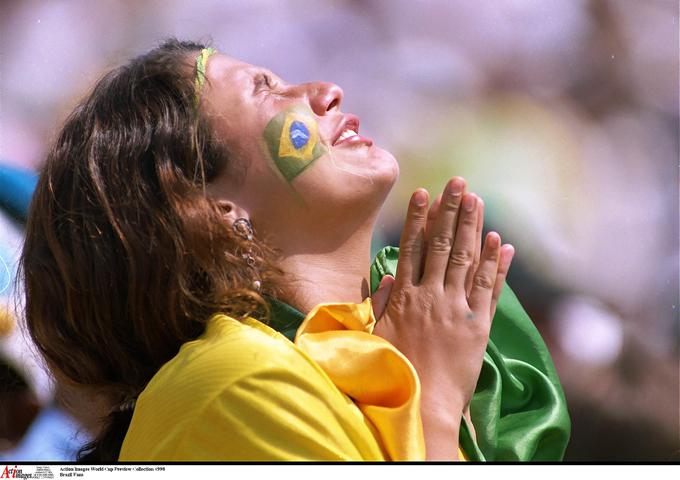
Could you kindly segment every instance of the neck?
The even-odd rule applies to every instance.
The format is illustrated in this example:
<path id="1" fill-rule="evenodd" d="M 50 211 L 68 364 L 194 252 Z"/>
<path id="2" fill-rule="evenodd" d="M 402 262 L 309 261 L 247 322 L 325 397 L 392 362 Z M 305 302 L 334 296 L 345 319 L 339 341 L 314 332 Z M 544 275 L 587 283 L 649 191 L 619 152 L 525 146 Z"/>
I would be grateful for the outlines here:
<path id="1" fill-rule="evenodd" d="M 373 222 L 369 220 L 368 224 L 357 230 L 343 242 L 334 244 L 331 248 L 310 248 L 292 253 L 283 252 L 283 259 L 280 264 L 285 274 L 285 285 L 281 299 L 305 314 L 320 303 L 360 303 L 370 295 L 370 247 Z"/>

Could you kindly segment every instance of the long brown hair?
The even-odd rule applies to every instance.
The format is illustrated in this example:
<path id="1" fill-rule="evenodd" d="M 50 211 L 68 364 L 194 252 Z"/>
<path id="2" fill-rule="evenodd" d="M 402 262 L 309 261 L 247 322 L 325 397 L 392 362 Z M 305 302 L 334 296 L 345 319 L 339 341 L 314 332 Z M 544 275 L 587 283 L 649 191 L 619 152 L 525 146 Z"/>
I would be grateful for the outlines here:
<path id="1" fill-rule="evenodd" d="M 267 306 L 252 285 L 257 276 L 262 283 L 262 295 L 271 291 L 278 272 L 271 261 L 272 251 L 257 240 L 249 246 L 229 227 L 218 204 L 205 195 L 205 184 L 221 173 L 240 175 L 244 167 L 214 135 L 212 128 L 195 104 L 195 59 L 204 45 L 171 39 L 155 49 L 106 74 L 67 119 L 47 157 L 30 208 L 21 265 L 26 299 L 26 322 L 32 338 L 59 380 L 84 390 L 100 392 L 111 406 L 137 396 L 161 366 L 175 355 L 183 343 L 200 336 L 210 315 L 220 310 L 238 318 L 264 312 Z M 79 454 L 87 461 L 116 461 L 132 414 L 114 411 L 104 420 L 100 435 Z M 257 271 L 244 262 L 239 252 L 251 248 L 257 261 Z"/>

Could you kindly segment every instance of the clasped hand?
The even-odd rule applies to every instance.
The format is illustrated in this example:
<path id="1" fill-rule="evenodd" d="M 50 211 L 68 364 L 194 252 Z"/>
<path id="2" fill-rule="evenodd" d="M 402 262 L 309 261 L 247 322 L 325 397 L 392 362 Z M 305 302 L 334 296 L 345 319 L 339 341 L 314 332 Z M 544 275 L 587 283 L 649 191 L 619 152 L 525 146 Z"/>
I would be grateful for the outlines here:
<path id="1" fill-rule="evenodd" d="M 428 209 L 429 200 L 427 191 L 419 188 L 411 198 L 400 242 L 400 250 L 396 278 L 385 276 L 373 297 L 374 313 L 378 320 L 373 332 L 389 341 L 409 359 L 418 373 L 422 386 L 421 409 L 426 437 L 436 431 L 454 430 L 457 437 L 460 417 L 469 406 L 479 375 L 494 313 L 514 252 L 512 245 L 503 245 L 497 232 L 488 232 L 482 246 L 483 201 L 473 193 L 467 193 L 465 181 L 455 176 L 447 184 L 443 192 Z"/>

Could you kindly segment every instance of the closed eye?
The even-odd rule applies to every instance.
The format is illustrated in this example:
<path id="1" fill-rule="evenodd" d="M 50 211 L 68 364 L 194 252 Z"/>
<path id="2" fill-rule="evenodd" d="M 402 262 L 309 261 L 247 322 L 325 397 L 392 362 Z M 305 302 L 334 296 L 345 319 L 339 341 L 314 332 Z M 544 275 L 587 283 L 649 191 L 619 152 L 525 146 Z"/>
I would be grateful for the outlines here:
<path id="1" fill-rule="evenodd" d="M 254 93 L 258 93 L 262 90 L 266 88 L 271 89 L 273 85 L 273 80 L 271 76 L 266 73 L 262 72 L 254 77 Z"/>

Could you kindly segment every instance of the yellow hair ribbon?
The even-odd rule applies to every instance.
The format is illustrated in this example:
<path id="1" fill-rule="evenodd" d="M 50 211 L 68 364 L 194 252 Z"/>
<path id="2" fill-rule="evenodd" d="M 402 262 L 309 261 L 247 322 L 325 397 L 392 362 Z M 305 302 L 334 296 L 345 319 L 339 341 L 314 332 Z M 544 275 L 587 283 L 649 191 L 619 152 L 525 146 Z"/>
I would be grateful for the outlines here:
<path id="1" fill-rule="evenodd" d="M 200 98 L 200 94 L 202 89 L 205 82 L 205 76 L 207 64 L 207 61 L 212 54 L 216 53 L 216 50 L 211 47 L 203 48 L 198 56 L 197 55 L 196 62 L 195 95 L 196 105 L 198 105 Z"/>

